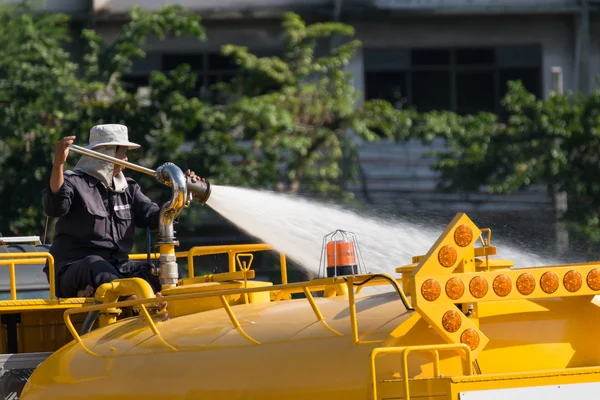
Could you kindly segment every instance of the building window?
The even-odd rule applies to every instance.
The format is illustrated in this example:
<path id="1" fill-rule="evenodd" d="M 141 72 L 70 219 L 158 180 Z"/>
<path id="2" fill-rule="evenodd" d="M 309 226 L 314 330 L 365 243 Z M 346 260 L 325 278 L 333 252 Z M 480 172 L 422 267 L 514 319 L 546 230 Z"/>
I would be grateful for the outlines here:
<path id="1" fill-rule="evenodd" d="M 402 108 L 406 100 L 407 92 L 407 73 L 400 71 L 396 72 L 392 71 L 386 71 L 382 72 L 367 72 L 365 77 L 368 87 L 367 91 L 370 97 L 370 98 L 385 99 L 391 102 L 395 108 L 400 109 Z"/>
<path id="2" fill-rule="evenodd" d="M 456 73 L 456 111 L 461 114 L 465 114 L 476 113 L 480 111 L 487 111 L 492 112 L 496 111 L 498 96 L 496 92 L 495 80 L 496 80 L 494 71 L 461 71 Z"/>
<path id="3" fill-rule="evenodd" d="M 189 95 L 197 97 L 207 102 L 216 103 L 222 100 L 216 91 L 210 90 L 212 85 L 218 82 L 229 81 L 237 74 L 237 69 L 230 58 L 217 53 L 202 52 L 200 53 L 150 53 L 142 60 L 136 60 L 131 72 L 122 78 L 125 89 L 133 93 L 137 92 L 140 88 L 148 85 L 149 77 L 151 72 L 156 70 L 166 72 L 174 69 L 181 64 L 188 64 L 192 72 L 197 75 L 197 79 L 196 86 Z"/>
<path id="4" fill-rule="evenodd" d="M 197 80 L 194 94 L 202 100 L 211 103 L 220 103 L 222 100 L 217 92 L 211 89 L 215 83 L 230 81 L 237 73 L 237 68 L 231 59 L 218 53 L 182 53 L 174 54 L 168 53 L 162 55 L 162 70 L 166 71 L 171 70 L 182 64 L 187 64 L 191 66 L 191 71 L 197 75 Z"/>
<path id="5" fill-rule="evenodd" d="M 146 87 L 149 85 L 149 75 L 147 74 L 136 73 L 136 74 L 131 73 L 124 76 L 121 79 L 123 87 L 127 92 L 134 94 L 138 91 L 139 88 Z"/>
<path id="6" fill-rule="evenodd" d="M 499 46 L 491 47 L 369 49 L 365 50 L 365 69 L 366 99 L 382 98 L 388 100 L 398 108 L 407 107 L 415 107 L 418 111 L 449 110 L 462 114 L 469 114 L 484 111 L 502 113 L 501 101 L 507 90 L 507 82 L 511 80 L 522 80 L 526 88 L 536 96 L 541 97 L 542 89 L 541 58 L 541 46 Z"/>
<path id="7" fill-rule="evenodd" d="M 452 77 L 450 72 L 445 70 L 418 70 L 410 72 L 410 81 L 411 94 L 408 100 L 408 105 L 416 105 L 419 111 L 426 111 L 444 109 L 452 109 L 452 96 L 451 83 Z"/>

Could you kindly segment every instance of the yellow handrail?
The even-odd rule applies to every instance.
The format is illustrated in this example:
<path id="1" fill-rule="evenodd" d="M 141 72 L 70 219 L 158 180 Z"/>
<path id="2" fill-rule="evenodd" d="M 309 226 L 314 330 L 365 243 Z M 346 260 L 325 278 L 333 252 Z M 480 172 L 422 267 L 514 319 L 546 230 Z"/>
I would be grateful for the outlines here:
<path id="1" fill-rule="evenodd" d="M 153 320 L 147 310 L 144 304 L 139 304 L 142 315 L 147 322 L 150 328 L 153 333 L 160 341 L 166 347 L 174 351 L 178 351 L 175 347 L 165 341 Z M 67 328 L 73 337 L 76 342 L 81 345 L 83 350 L 88 354 L 92 356 L 99 357 L 105 357 L 101 355 L 94 352 L 87 347 L 77 332 L 72 322 L 68 316 L 66 311 L 63 317 L 64 321 Z M 111 304 L 110 302 L 105 304 Z"/>
<path id="2" fill-rule="evenodd" d="M 194 257 L 199 256 L 222 254 L 228 254 L 228 262 L 229 272 L 236 272 L 236 254 L 243 253 L 273 250 L 272 246 L 265 244 L 243 244 L 241 245 L 225 245 L 203 246 L 195 246 L 186 251 L 175 253 L 176 258 L 187 258 L 188 264 L 188 274 L 191 279 L 195 274 Z M 280 260 L 281 280 L 283 284 L 288 284 L 287 267 L 287 262 L 285 253 L 280 253 Z M 139 253 L 137 254 L 132 254 L 128 257 L 132 260 L 143 260 L 147 258 L 148 254 Z M 159 253 L 150 253 L 150 259 L 158 259 L 160 255 Z"/>
<path id="3" fill-rule="evenodd" d="M 482 232 L 482 236 L 481 234 L 480 238 L 483 247 L 487 246 L 490 246 L 491 244 L 491 239 L 492 233 L 491 228 L 480 228 L 480 231 Z M 487 240 L 483 238 L 483 233 L 486 232 L 487 232 Z"/>
<path id="4" fill-rule="evenodd" d="M 221 302 L 229 317 L 231 322 L 235 329 L 245 338 L 254 344 L 259 344 L 261 343 L 251 337 L 244 331 L 239 322 L 227 300 L 226 301 L 225 296 L 219 296 Z"/>
<path id="5" fill-rule="evenodd" d="M 228 254 L 228 258 L 229 272 L 236 272 L 235 262 L 237 253 L 241 253 L 272 250 L 271 245 L 261 244 L 245 244 L 243 245 L 226 245 L 204 246 L 196 246 L 191 248 L 188 252 L 188 275 L 191 277 L 195 276 L 193 257 L 200 256 L 220 254 Z"/>
<path id="6" fill-rule="evenodd" d="M 343 334 L 332 328 L 325 320 L 313 297 L 311 291 L 305 286 L 304 291 L 305 296 L 312 308 L 317 320 L 321 322 L 327 330 L 338 336 L 343 336 Z"/>
<path id="7" fill-rule="evenodd" d="M 49 269 L 48 273 L 49 279 L 49 292 L 51 300 L 57 300 L 56 294 L 55 271 L 55 264 L 53 256 L 47 252 L 30 252 L 26 253 L 0 253 L 0 266 L 8 266 L 9 270 L 10 288 L 11 300 L 17 300 L 17 290 L 15 266 L 27 264 L 44 264 L 48 261 Z M 245 245 L 238 245 L 200 246 L 192 247 L 189 251 L 177 252 L 175 254 L 177 258 L 187 258 L 190 277 L 194 276 L 194 266 L 193 257 L 197 256 L 229 253 L 229 268 L 232 273 L 236 270 L 235 261 L 237 254 L 246 252 L 265 251 L 272 250 L 271 246 L 263 244 L 247 244 Z M 283 285 L 287 283 L 287 265 L 285 253 L 280 253 L 280 259 L 281 277 Z M 145 260 L 149 255 L 140 253 L 129 255 L 130 260 Z M 160 253 L 150 253 L 150 259 L 159 259 Z"/>
<path id="8" fill-rule="evenodd" d="M 17 297 L 16 292 L 16 286 L 15 265 L 46 263 L 48 260 L 49 270 L 48 274 L 49 276 L 49 289 L 50 299 L 56 300 L 55 289 L 54 258 L 50 253 L 38 252 L 33 252 L 29 253 L 0 253 L 0 265 L 8 265 L 9 269 L 10 284 L 11 300 L 16 300 Z"/>
<path id="9" fill-rule="evenodd" d="M 219 297 L 234 327 L 238 332 L 252 343 L 259 344 L 259 342 L 249 336 L 241 327 L 232 309 L 225 300 L 226 296 L 239 295 L 269 291 L 278 291 L 285 289 L 301 288 L 303 292 L 323 291 L 327 286 L 350 282 L 351 291 L 353 294 L 353 279 L 341 276 L 283 285 L 220 290 L 209 292 L 188 293 L 162 297 L 161 301 L 167 302 L 171 301 L 186 300 L 215 297 Z M 78 343 L 82 343 L 81 338 L 74 328 L 70 318 L 71 314 L 76 314 L 118 307 L 128 307 L 142 305 L 150 303 L 156 303 L 156 298 L 129 300 L 121 302 L 107 303 L 81 307 L 66 310 L 64 314 L 64 320 L 70 332 Z M 348 296 L 352 332 L 353 332 L 353 344 L 366 344 L 375 342 L 357 341 L 358 333 L 354 296 Z M 312 296 L 306 296 L 318 320 L 324 323 L 326 329 L 334 334 L 342 336 L 342 334 L 336 331 L 326 324 L 318 307 Z M 388 279 L 378 276 L 368 282 L 369 286 L 374 285 L 379 280 L 389 283 Z M 153 332 L 159 332 L 151 318 L 144 316 L 149 324 Z M 367 278 L 372 275 L 353 276 L 354 279 Z"/>
<path id="10" fill-rule="evenodd" d="M 404 400 L 410 400 L 410 393 L 408 371 L 408 356 L 410 352 L 419 351 L 432 353 L 434 357 L 434 377 L 440 377 L 439 356 L 439 351 L 446 351 L 450 350 L 463 352 L 465 356 L 465 360 L 463 360 L 463 375 L 472 375 L 472 367 L 473 363 L 471 350 L 466 344 L 461 343 L 457 344 L 448 344 L 426 345 L 398 347 L 382 347 L 376 348 L 371 351 L 370 358 L 371 384 L 371 394 L 373 400 L 378 400 L 377 393 L 377 382 L 375 358 L 381 354 L 395 354 L 402 353 L 401 371 L 404 390 Z"/>
<path id="11" fill-rule="evenodd" d="M 287 270 L 287 265 L 286 254 L 284 253 L 280 253 L 280 260 L 281 278 L 282 284 L 286 284 L 288 283 Z"/>

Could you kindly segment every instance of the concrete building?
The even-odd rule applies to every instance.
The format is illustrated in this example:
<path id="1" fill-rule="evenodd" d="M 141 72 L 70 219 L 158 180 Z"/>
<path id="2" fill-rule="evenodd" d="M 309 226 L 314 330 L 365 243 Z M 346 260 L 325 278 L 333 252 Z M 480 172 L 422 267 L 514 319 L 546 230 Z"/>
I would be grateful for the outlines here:
<path id="1" fill-rule="evenodd" d="M 202 15 L 208 38 L 204 43 L 184 38 L 167 42 L 151 41 L 147 44 L 148 58 L 137 65 L 135 71 L 127 78 L 132 86 L 144 85 L 150 70 L 168 69 L 182 62 L 190 63 L 201 78 L 198 95 L 210 101 L 206 89 L 209 84 L 231 77 L 235 72 L 228 62 L 219 55 L 220 46 L 229 43 L 244 45 L 261 54 L 278 54 L 281 45 L 280 16 L 282 11 L 294 10 L 308 20 L 337 20 L 353 25 L 364 47 L 348 68 L 354 73 L 356 87 L 368 98 L 385 98 L 400 106 L 415 106 L 418 110 L 447 109 L 462 113 L 470 113 L 483 110 L 498 112 L 508 80 L 521 79 L 529 90 L 541 97 L 548 96 L 553 87 L 552 67 L 562 68 L 563 90 L 591 91 L 600 70 L 600 0 L 201 0 L 178 0 L 174 2 Z M 469 195 L 442 195 L 434 191 L 437 180 L 423 154 L 431 150 L 416 143 L 404 144 L 376 143 L 361 145 L 363 181 L 354 188 L 358 195 L 376 204 L 394 204 L 399 207 L 425 210 L 446 209 L 468 211 L 491 210 L 551 212 L 552 202 L 543 187 L 511 196 L 492 196 L 476 193 Z M 46 10 L 69 12 L 73 17 L 75 27 L 92 26 L 108 40 L 114 38 L 127 16 L 127 11 L 134 3 L 153 10 L 169 2 L 160 0 L 46 0 Z"/>

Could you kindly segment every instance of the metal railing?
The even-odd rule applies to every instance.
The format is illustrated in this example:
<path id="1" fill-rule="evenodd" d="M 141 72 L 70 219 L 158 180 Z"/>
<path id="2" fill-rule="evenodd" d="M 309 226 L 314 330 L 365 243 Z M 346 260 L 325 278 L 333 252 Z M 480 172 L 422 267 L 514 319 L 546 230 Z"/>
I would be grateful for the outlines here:
<path id="1" fill-rule="evenodd" d="M 34 264 L 45 264 L 48 260 L 49 269 L 48 273 L 49 277 L 49 294 L 51 300 L 56 300 L 55 287 L 55 275 L 54 258 L 50 253 L 38 252 L 33 252 L 29 253 L 0 253 L 0 265 L 8 266 L 9 270 L 10 290 L 11 300 L 17 300 L 17 291 L 15 265 Z"/>
<path id="2" fill-rule="evenodd" d="M 269 251 L 273 250 L 272 246 L 264 244 L 243 244 L 241 245 L 226 245 L 204 246 L 196 246 L 191 248 L 187 251 L 179 252 L 175 253 L 176 258 L 187 258 L 188 266 L 188 274 L 190 278 L 195 277 L 195 272 L 194 257 L 221 254 L 228 254 L 228 264 L 229 272 L 236 272 L 236 258 L 238 254 L 252 252 L 265 251 Z M 279 253 L 280 257 L 281 280 L 283 285 L 288 282 L 287 271 L 287 261 L 285 253 Z M 129 256 L 131 260 L 142 260 L 147 259 L 148 254 L 133 254 Z M 151 259 L 158 259 L 160 253 L 151 253 Z"/>
<path id="3" fill-rule="evenodd" d="M 172 295 L 160 298 L 161 302 L 204 299 L 218 296 L 233 326 L 246 340 L 255 345 L 262 344 L 247 334 L 237 319 L 233 310 L 227 301 L 226 296 L 239 295 L 254 293 L 269 292 L 292 288 L 299 288 L 306 294 L 306 298 L 309 303 L 316 318 L 328 331 L 335 335 L 340 336 L 345 336 L 328 325 L 311 293 L 315 291 L 323 291 L 330 286 L 343 284 L 348 285 L 348 303 L 350 318 L 350 324 L 352 340 L 355 345 L 364 344 L 382 343 L 384 340 L 366 341 L 360 341 L 358 323 L 354 293 L 355 285 L 361 285 L 376 286 L 380 282 L 390 283 L 391 277 L 379 274 L 375 277 L 368 275 L 362 275 L 343 277 L 333 277 L 304 282 L 269 286 L 223 290 L 217 290 L 210 292 L 203 292 Z M 145 320 L 152 331 L 167 348 L 176 351 L 178 350 L 163 339 L 155 323 L 146 308 L 147 304 L 157 303 L 157 298 L 149 298 L 86 306 L 66 310 L 64 314 L 64 322 L 75 340 L 88 354 L 100 356 L 87 348 L 71 321 L 71 315 L 96 311 L 100 311 L 118 307 L 128 307 L 139 306 L 141 310 L 141 315 Z M 363 282 L 353 283 L 361 278 Z"/>
<path id="4" fill-rule="evenodd" d="M 57 300 L 55 278 L 55 264 L 53 256 L 47 252 L 40 252 L 14 253 L 0 253 L 0 266 L 6 266 L 9 268 L 10 300 L 17 300 L 16 265 L 40 264 L 44 265 L 48 262 L 49 269 L 48 273 L 49 281 L 49 296 L 50 300 Z M 230 272 L 236 272 L 236 261 L 238 262 L 239 268 L 242 271 L 242 261 L 238 259 L 238 255 L 252 252 L 273 250 L 271 246 L 263 244 L 249 244 L 245 245 L 234 245 L 230 246 L 226 245 L 216 246 L 196 246 L 187 251 L 175 253 L 177 258 L 187 258 L 188 264 L 188 269 L 190 277 L 194 277 L 195 273 L 194 264 L 194 257 L 199 256 L 222 254 L 228 254 L 228 267 Z M 282 285 L 287 283 L 287 262 L 285 253 L 280 253 L 280 264 Z M 129 254 L 130 260 L 142 260 L 147 259 L 148 254 Z M 150 259 L 158 259 L 160 255 L 159 253 L 152 253 Z"/>
<path id="5" fill-rule="evenodd" d="M 408 355 L 412 352 L 427 352 L 433 354 L 433 361 L 434 377 L 440 377 L 440 366 L 439 351 L 452 351 L 463 352 L 465 357 L 462 362 L 463 370 L 463 375 L 472 375 L 473 371 L 473 362 L 471 350 L 466 344 L 461 343 L 457 344 L 448 344 L 426 345 L 399 347 L 381 347 L 373 349 L 370 355 L 371 391 L 372 400 L 378 400 L 377 387 L 377 382 L 376 365 L 375 360 L 378 355 L 385 354 L 402 354 L 401 369 L 401 373 L 404 392 L 404 400 L 410 400 L 410 381 L 408 373 Z"/>

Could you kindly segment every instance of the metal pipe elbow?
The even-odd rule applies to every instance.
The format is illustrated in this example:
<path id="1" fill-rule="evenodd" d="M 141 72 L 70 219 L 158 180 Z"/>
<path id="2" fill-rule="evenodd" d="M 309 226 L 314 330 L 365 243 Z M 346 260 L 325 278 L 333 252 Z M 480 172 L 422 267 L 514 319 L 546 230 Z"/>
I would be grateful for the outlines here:
<path id="1" fill-rule="evenodd" d="M 172 163 L 165 163 L 156 170 L 156 176 L 159 181 L 164 184 L 171 187 L 173 191 L 171 200 L 164 205 L 160 213 L 159 236 L 159 242 L 164 243 L 174 242 L 175 238 L 173 228 L 173 221 L 181 212 L 183 208 L 188 206 L 191 200 L 188 192 L 186 176 L 179 167 Z"/>
<path id="2" fill-rule="evenodd" d="M 173 193 L 171 200 L 168 204 L 168 208 L 172 210 L 177 210 L 181 211 L 181 209 L 189 204 L 189 200 L 186 176 L 178 166 L 170 162 L 162 165 L 156 171 L 156 178 L 162 183 L 172 187 Z"/>
<path id="3" fill-rule="evenodd" d="M 135 295 L 138 299 L 149 298 L 154 298 L 154 292 L 148 282 L 140 278 L 126 278 L 124 279 L 118 279 L 108 283 L 103 284 L 99 287 L 97 289 L 95 293 L 95 301 L 99 303 L 112 303 L 117 301 L 119 297 Z"/>
<path id="4" fill-rule="evenodd" d="M 192 198 L 203 204 L 207 202 L 211 194 L 212 189 L 209 181 L 202 179 L 193 182 L 190 177 L 184 175 L 184 179 L 186 183 L 187 192 Z M 172 163 L 168 162 L 157 168 L 155 175 L 159 182 L 167 186 L 172 187 L 173 171 L 178 171 L 182 173 L 178 167 Z M 182 186 L 180 182 L 178 186 Z"/>

